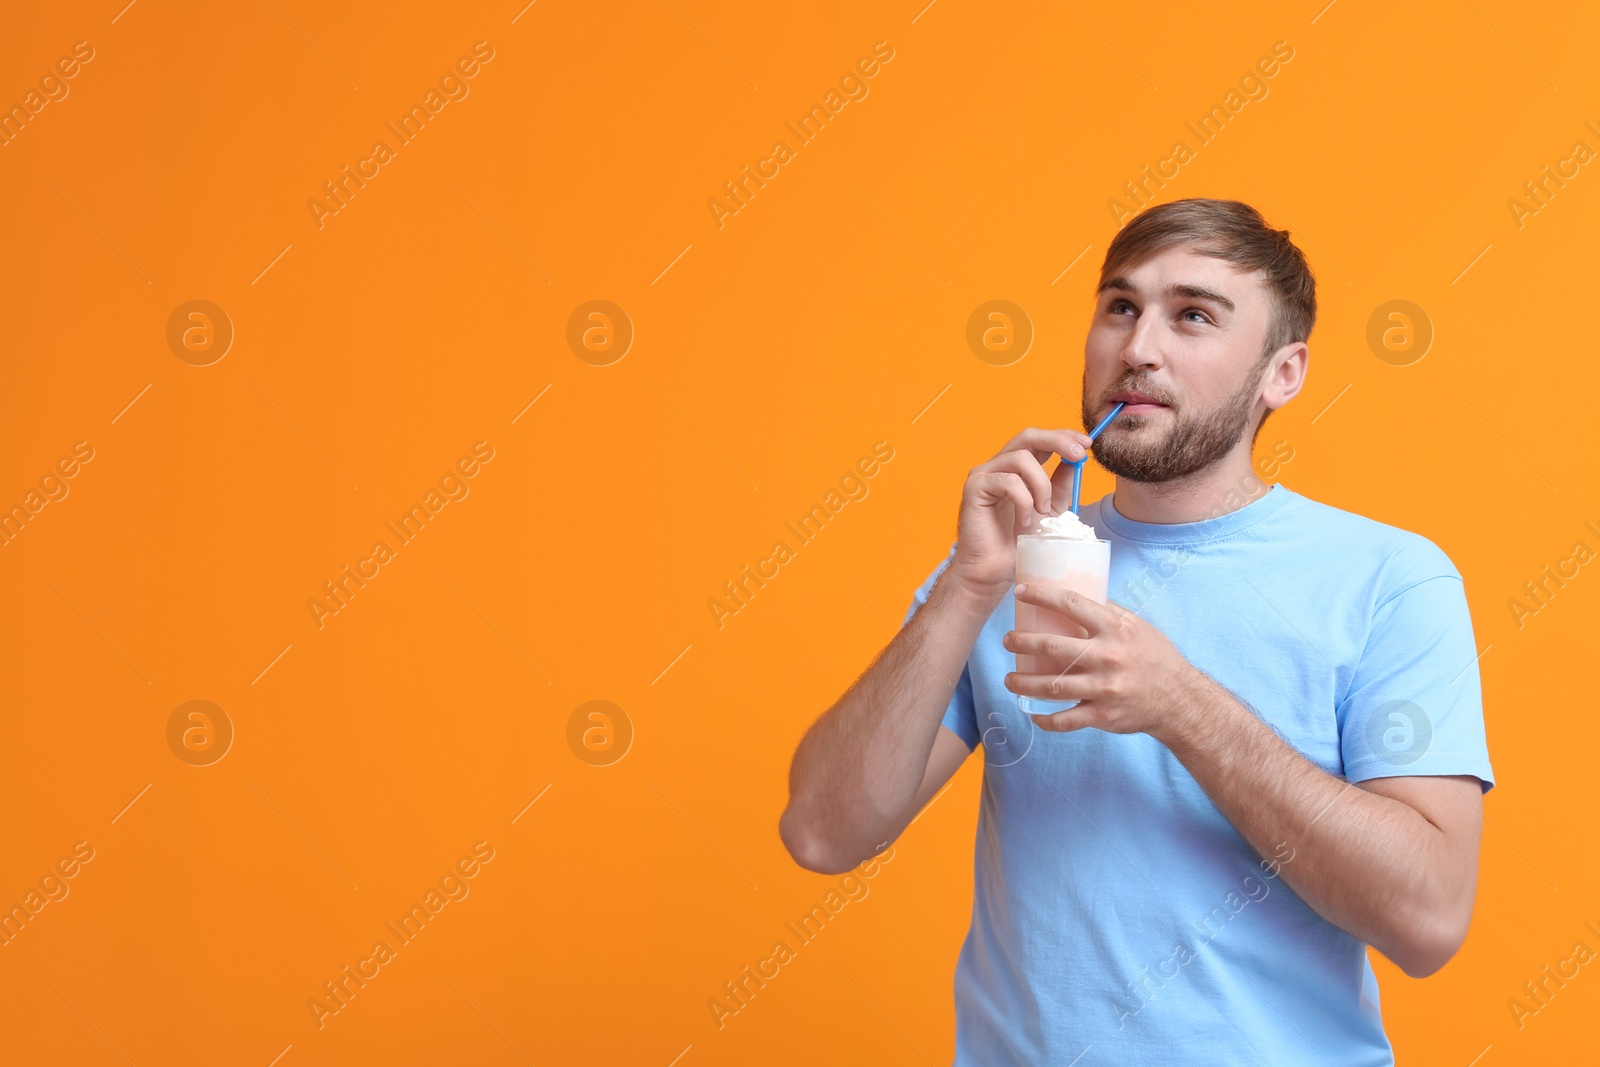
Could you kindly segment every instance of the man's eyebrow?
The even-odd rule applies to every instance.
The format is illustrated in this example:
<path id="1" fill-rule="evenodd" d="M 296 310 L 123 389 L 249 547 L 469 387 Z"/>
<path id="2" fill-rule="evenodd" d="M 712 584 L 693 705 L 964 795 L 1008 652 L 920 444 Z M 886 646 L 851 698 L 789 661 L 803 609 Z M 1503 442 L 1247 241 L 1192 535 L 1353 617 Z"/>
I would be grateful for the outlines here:
<path id="1" fill-rule="evenodd" d="M 1201 286 L 1185 283 L 1178 283 L 1168 287 L 1167 293 L 1171 295 L 1211 301 L 1230 312 L 1235 310 L 1235 303 L 1223 294 Z M 1126 276 L 1118 276 L 1110 279 L 1100 286 L 1099 291 L 1116 290 L 1139 294 L 1139 288 Z"/>
<path id="2" fill-rule="evenodd" d="M 1235 308 L 1233 301 L 1221 293 L 1199 286 L 1188 284 L 1176 284 L 1168 288 L 1168 294 L 1211 301 L 1232 312 Z"/>

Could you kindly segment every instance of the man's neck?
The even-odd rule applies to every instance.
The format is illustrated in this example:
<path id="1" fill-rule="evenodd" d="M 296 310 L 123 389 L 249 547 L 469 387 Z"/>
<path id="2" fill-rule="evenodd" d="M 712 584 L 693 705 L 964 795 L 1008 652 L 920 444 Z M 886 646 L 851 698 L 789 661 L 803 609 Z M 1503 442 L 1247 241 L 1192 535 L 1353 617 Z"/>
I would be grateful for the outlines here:
<path id="1" fill-rule="evenodd" d="M 1118 477 L 1113 501 L 1118 514 L 1135 521 L 1156 524 L 1179 524 L 1215 518 L 1236 510 L 1259 498 L 1268 487 L 1254 472 L 1248 446 L 1237 448 L 1211 467 L 1183 479 L 1161 483 L 1136 482 Z"/>

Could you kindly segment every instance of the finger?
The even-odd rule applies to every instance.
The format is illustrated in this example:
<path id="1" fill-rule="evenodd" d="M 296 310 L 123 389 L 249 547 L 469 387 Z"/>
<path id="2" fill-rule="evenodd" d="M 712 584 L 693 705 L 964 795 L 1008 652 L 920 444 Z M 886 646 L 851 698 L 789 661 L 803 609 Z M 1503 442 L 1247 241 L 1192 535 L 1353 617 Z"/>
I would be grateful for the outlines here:
<path id="1" fill-rule="evenodd" d="M 1037 459 L 1028 450 L 1020 449 L 1004 453 L 977 469 L 1014 474 L 1023 480 L 1032 499 L 1031 507 L 1040 514 L 1049 514 L 1052 497 L 1051 482 Z"/>
<path id="2" fill-rule="evenodd" d="M 1002 636 L 1002 643 L 1005 648 L 1015 653 L 1037 656 L 1062 665 L 1060 669 L 1066 671 L 1079 664 L 1094 646 L 1090 640 L 1056 634 L 1013 630 Z"/>
<path id="3" fill-rule="evenodd" d="M 1003 471 L 992 471 L 976 476 L 980 494 L 980 501 L 992 506 L 1008 500 L 1014 508 L 1014 532 L 1021 532 L 1031 526 L 1035 512 L 1034 500 L 1022 478 L 1015 473 Z"/>
<path id="4" fill-rule="evenodd" d="M 1072 708 L 1051 714 L 1030 716 L 1041 730 L 1052 732 L 1069 732 L 1097 725 L 1097 712 L 1088 701 L 1081 701 Z"/>
<path id="5" fill-rule="evenodd" d="M 1056 467 L 1050 478 L 1053 508 L 1053 514 L 1059 514 L 1070 508 L 1074 471 L 1079 468 L 1064 458 Z"/>
<path id="6" fill-rule="evenodd" d="M 1087 675 L 1060 673 L 1038 674 L 1024 674 L 1016 672 L 1008 672 L 1003 681 L 1007 689 L 1018 695 L 1059 702 L 1084 699 L 1094 695 L 1096 683 Z"/>
<path id="7" fill-rule="evenodd" d="M 1086 457 L 1091 443 L 1086 432 L 1069 429 L 1057 429 L 1053 430 L 1030 428 L 1024 430 L 1011 440 L 996 456 L 1023 448 L 1032 452 L 1036 461 L 1042 464 L 1053 455 L 1059 455 L 1069 462 Z"/>
<path id="8" fill-rule="evenodd" d="M 1031 582 L 1017 586 L 1015 593 L 1017 599 L 1055 610 L 1083 626 L 1089 637 L 1093 637 L 1118 624 L 1120 616 L 1110 608 L 1078 592 L 1045 582 Z M 1121 608 L 1122 615 L 1132 614 Z"/>

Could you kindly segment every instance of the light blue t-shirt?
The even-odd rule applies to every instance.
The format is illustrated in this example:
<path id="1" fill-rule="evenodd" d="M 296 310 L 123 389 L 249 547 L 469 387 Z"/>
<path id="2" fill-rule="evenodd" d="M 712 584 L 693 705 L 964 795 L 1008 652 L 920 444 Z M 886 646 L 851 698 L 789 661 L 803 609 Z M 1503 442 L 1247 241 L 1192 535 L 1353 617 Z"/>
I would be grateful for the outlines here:
<path id="1" fill-rule="evenodd" d="M 1278 855 L 1258 856 L 1166 747 L 1146 734 L 1118 735 L 1090 728 L 1065 734 L 1039 731 L 1002 683 L 1016 660 L 1000 641 L 1015 626 L 1014 599 L 1008 594 L 983 626 L 942 722 L 985 758 L 976 846 L 973 914 L 955 973 L 957 1067 L 1024 1065 L 1260 1064 L 1371 1067 L 1393 1063 L 1365 944 L 1315 914 L 1279 877 Z M 1423 537 L 1312 501 L 1280 485 L 1221 518 L 1173 525 L 1139 523 L 1117 514 L 1110 495 L 1083 508 L 1080 516 L 1112 544 L 1110 597 L 1162 630 L 1186 658 L 1236 695 L 1314 765 L 1352 782 L 1404 775 L 1474 775 L 1491 788 L 1475 642 L 1461 578 L 1445 553 Z M 915 592 L 908 622 L 954 555 L 947 557 Z"/>

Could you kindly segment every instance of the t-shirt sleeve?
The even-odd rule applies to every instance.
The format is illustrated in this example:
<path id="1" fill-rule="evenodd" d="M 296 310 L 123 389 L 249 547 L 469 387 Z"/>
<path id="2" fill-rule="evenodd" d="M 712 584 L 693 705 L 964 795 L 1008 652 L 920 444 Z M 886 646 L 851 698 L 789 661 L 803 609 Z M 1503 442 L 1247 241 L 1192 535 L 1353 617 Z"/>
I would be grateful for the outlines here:
<path id="1" fill-rule="evenodd" d="M 976 747 L 979 741 L 969 661 L 964 667 L 942 719 L 942 725 L 959 735 L 970 750 Z M 954 543 L 946 557 L 914 592 L 913 599 L 902 623 L 902 629 L 926 601 L 938 578 L 953 560 L 955 549 Z"/>
<path id="2" fill-rule="evenodd" d="M 1475 639 L 1461 577 L 1453 573 L 1424 578 L 1388 598 L 1375 611 L 1364 649 L 1347 694 L 1337 710 L 1345 777 L 1352 782 L 1396 776 L 1469 775 L 1479 778 L 1486 793 L 1494 784 L 1487 749 Z"/>

